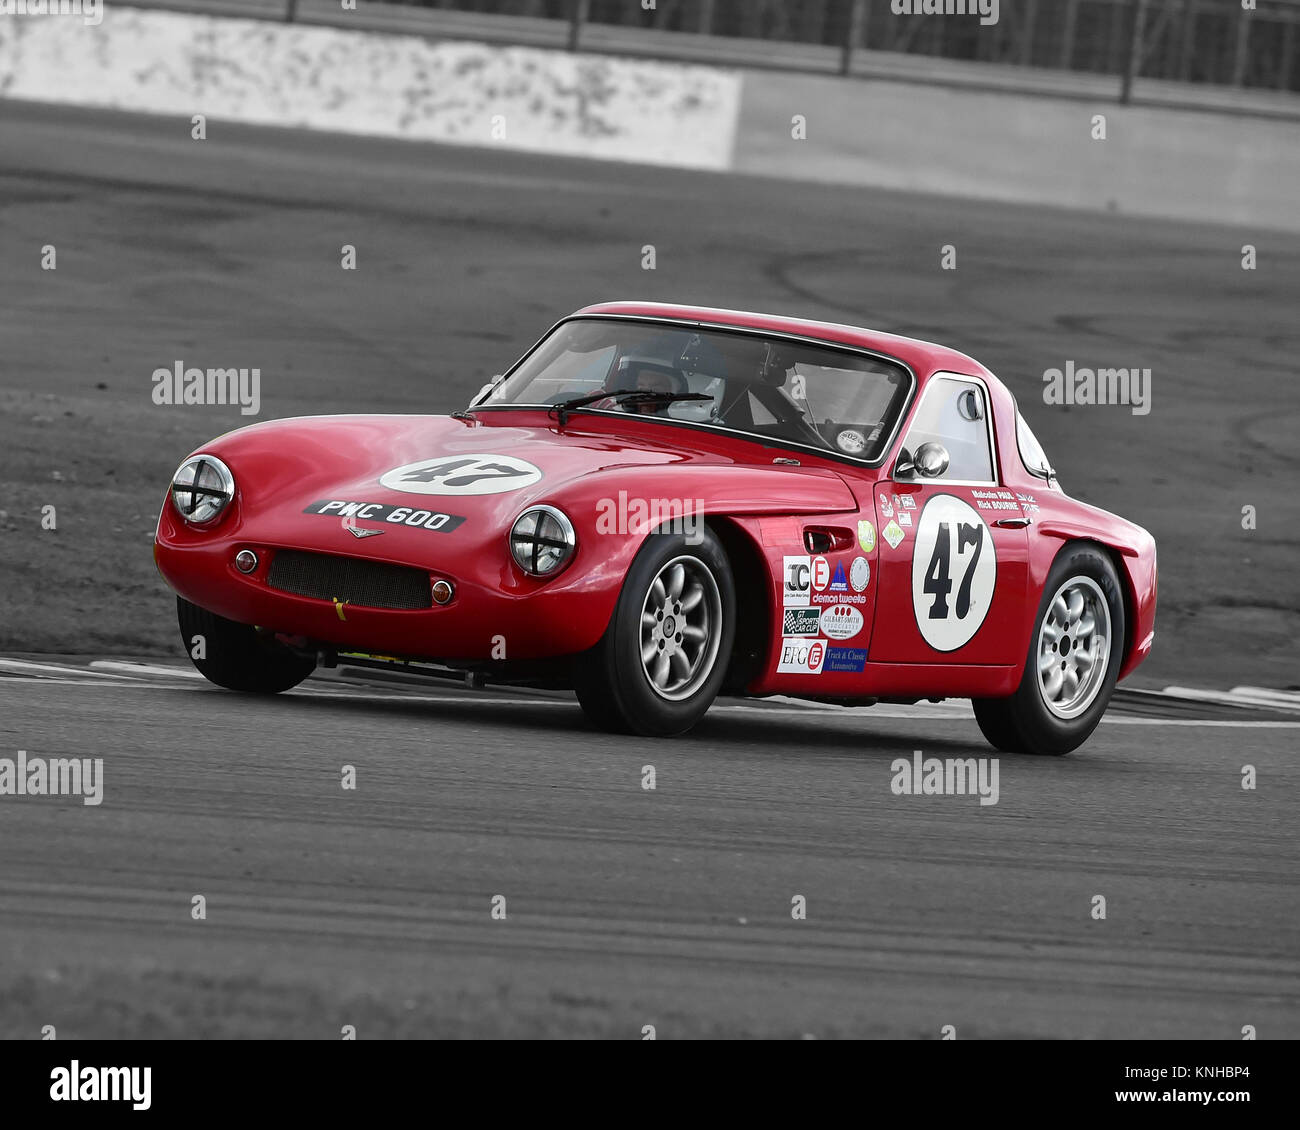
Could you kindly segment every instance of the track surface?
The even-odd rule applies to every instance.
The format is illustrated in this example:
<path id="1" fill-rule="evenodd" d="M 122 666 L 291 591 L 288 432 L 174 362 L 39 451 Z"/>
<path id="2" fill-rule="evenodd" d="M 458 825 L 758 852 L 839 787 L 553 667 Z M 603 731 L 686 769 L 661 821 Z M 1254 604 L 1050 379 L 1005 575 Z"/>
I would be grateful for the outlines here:
<path id="1" fill-rule="evenodd" d="M 936 1036 L 1154 1036 L 1299 1036 L 1295 726 L 1199 726 L 1115 717 L 1080 754 L 1063 760 L 1001 759 L 1001 802 L 895 796 L 889 788 L 895 756 L 987 754 L 972 721 L 960 710 L 858 713 L 721 709 L 683 742 L 612 741 L 589 730 L 570 701 L 320 685 L 271 701 L 240 699 L 180 677 L 145 680 L 0 678 L 0 755 L 104 757 L 107 797 L 97 809 L 66 799 L 0 798 L 0 1033 L 12 1035 L 264 1035 L 498 1035 L 778 1034 Z M 1300 240 L 1259 233 L 1260 272 L 1238 270 L 1242 233 L 932 199 L 212 125 L 209 142 L 190 142 L 187 123 L 0 104 L 0 315 L 6 354 L 0 401 L 0 486 L 4 499 L 0 650 L 175 652 L 173 605 L 152 571 L 148 540 L 166 479 L 185 451 L 244 420 L 232 411 L 154 408 L 149 374 L 171 363 L 261 366 L 264 417 L 320 411 L 452 409 L 568 309 L 606 297 L 668 298 L 861 321 L 950 342 L 981 358 L 1013 385 L 1072 492 L 1145 523 L 1160 539 L 1162 592 L 1152 682 L 1285 685 L 1297 671 L 1294 320 Z M 1040 401 L 1038 373 L 1071 358 L 1079 365 L 1152 365 L 1156 410 L 1049 410 Z M 357 245 L 360 271 L 337 270 L 341 244 Z M 58 532 L 39 530 L 39 506 L 58 504 Z M 944 243 L 959 246 L 959 271 L 937 270 Z M 1240 505 L 1259 507 L 1260 530 L 1240 530 Z M 58 246 L 57 272 L 37 268 L 45 243 Z M 359 770 L 355 794 L 338 786 L 343 763 Z M 640 271 L 643 244 L 657 246 L 658 270 Z M 808 921 L 790 919 L 792 896 L 808 898 Z M 190 920 L 193 895 L 208 898 L 207 921 Z M 1239 787 L 1245 763 L 1259 770 L 1257 791 Z M 508 899 L 505 922 L 488 914 L 496 894 Z M 1096 894 L 1109 903 L 1104 923 L 1089 917 Z M 659 774 L 655 792 L 640 788 L 645 764 Z"/>
<path id="2" fill-rule="evenodd" d="M 0 744 L 38 755 L 103 757 L 106 795 L 98 808 L 67 798 L 4 798 L 0 835 L 0 1035 L 32 1037 L 49 1023 L 63 1036 L 336 1036 L 349 1023 L 364 1037 L 450 1035 L 596 1035 L 635 1038 L 651 1023 L 661 1038 L 704 1034 L 935 1037 L 950 1023 L 961 1036 L 1237 1038 L 1248 1023 L 1263 1037 L 1300 1036 L 1300 905 L 1294 820 L 1297 724 L 1180 724 L 1113 714 L 1082 753 L 1060 760 L 1002 757 L 999 804 L 981 807 L 973 797 L 900 797 L 889 789 L 895 757 L 985 755 L 975 724 L 960 707 L 842 711 L 723 705 L 685 741 L 609 740 L 588 730 L 574 702 L 555 697 L 353 686 L 317 679 L 274 701 L 240 698 L 179 677 L 50 681 L 0 677 Z M 1257 766 L 1259 789 L 1239 787 L 1244 762 Z M 357 767 L 357 791 L 340 788 L 343 764 Z M 193 895 L 207 897 L 207 921 L 190 919 Z M 806 896 L 808 920 L 791 919 L 792 896 Z M 506 920 L 491 919 L 492 896 L 506 896 Z M 1089 916 L 1096 894 L 1107 898 L 1106 921 Z M 657 789 L 641 789 L 644 766 L 655 766 Z"/>

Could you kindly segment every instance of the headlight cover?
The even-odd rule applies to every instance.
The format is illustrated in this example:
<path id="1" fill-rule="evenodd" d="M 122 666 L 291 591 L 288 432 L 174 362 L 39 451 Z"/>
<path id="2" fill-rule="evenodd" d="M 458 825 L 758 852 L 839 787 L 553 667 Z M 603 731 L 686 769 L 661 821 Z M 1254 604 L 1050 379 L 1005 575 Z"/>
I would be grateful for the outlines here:
<path id="1" fill-rule="evenodd" d="M 222 461 L 211 455 L 198 455 L 185 460 L 173 476 L 170 495 L 173 505 L 185 521 L 192 525 L 210 525 L 225 509 L 234 498 L 234 480 L 230 471 Z"/>
<path id="2" fill-rule="evenodd" d="M 517 565 L 531 576 L 548 577 L 561 571 L 572 557 L 576 548 L 576 537 L 572 523 L 562 511 L 548 505 L 537 505 L 526 510 L 514 521 L 509 538 L 511 554 Z"/>

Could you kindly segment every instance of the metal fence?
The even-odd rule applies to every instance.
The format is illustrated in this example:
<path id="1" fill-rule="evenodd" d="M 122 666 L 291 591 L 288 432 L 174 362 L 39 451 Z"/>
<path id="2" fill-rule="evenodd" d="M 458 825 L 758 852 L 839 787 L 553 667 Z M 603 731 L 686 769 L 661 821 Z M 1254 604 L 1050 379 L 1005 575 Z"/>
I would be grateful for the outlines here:
<path id="1" fill-rule="evenodd" d="M 842 71 L 850 71 L 853 54 L 861 49 L 1069 71 L 1285 91 L 1300 91 L 1300 68 L 1296 64 L 1300 0 L 1257 0 L 1255 9 L 1243 7 L 1242 0 L 995 0 L 764 0 L 388 0 L 423 8 L 505 15 L 567 22 L 569 46 L 579 48 L 587 29 L 600 25 L 835 47 L 842 52 Z M 930 7 L 952 10 L 964 7 L 976 14 L 921 15 L 908 10 Z M 980 10 L 996 14 L 996 23 L 981 23 Z"/>

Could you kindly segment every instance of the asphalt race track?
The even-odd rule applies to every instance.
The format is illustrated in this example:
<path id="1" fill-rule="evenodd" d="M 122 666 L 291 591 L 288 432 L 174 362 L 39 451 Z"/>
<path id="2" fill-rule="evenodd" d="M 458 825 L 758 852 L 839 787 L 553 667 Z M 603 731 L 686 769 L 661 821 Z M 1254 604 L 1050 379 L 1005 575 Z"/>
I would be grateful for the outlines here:
<path id="1" fill-rule="evenodd" d="M 895 796 L 890 763 L 897 757 L 984 755 L 973 720 L 961 705 L 857 711 L 725 702 L 685 741 L 613 740 L 591 733 L 571 698 L 316 680 L 277 700 L 247 700 L 213 689 L 180 667 L 132 676 L 69 670 L 0 676 L 0 744 L 46 755 L 104 758 L 104 803 L 90 808 L 71 798 L 6 799 L 0 834 L 0 1035 L 31 1037 L 48 1023 L 65 1035 L 337 1037 L 347 1023 L 362 1037 L 526 1035 L 639 1037 L 647 1023 L 662 1037 L 712 1035 L 931 1037 L 952 1024 L 960 1037 L 1237 1037 L 1248 1023 L 1264 1038 L 1300 1036 L 1295 749 L 1300 721 L 1158 719 L 1117 709 L 1082 753 L 1060 760 L 1002 757 L 997 805 L 981 806 L 975 796 Z M 1240 766 L 1256 765 L 1259 789 L 1241 789 Z M 342 765 L 356 766 L 357 790 L 340 788 Z M 207 920 L 191 919 L 193 895 L 206 897 Z M 793 896 L 805 896 L 807 920 L 791 919 Z M 1106 920 L 1090 917 L 1096 894 L 1107 898 Z M 655 766 L 656 789 L 641 788 L 644 766 Z M 506 896 L 504 921 L 490 914 L 495 895 Z"/>
<path id="2" fill-rule="evenodd" d="M 0 669 L 0 755 L 103 758 L 106 796 L 98 808 L 67 798 L 0 798 L 0 1036 L 262 1036 L 514 1036 L 780 1036 L 1013 1037 L 1241 1038 L 1300 1037 L 1300 851 L 1294 829 L 1300 714 L 1120 705 L 1085 748 L 1065 759 L 1000 758 L 1000 798 L 895 796 L 890 763 L 899 756 L 983 756 L 988 752 L 964 704 L 857 711 L 725 702 L 683 741 L 614 740 L 590 730 L 571 698 L 318 677 L 275 701 L 240 698 L 210 687 L 177 661 L 173 602 L 153 573 L 148 540 L 167 475 L 192 446 L 245 420 L 228 410 L 167 410 L 149 404 L 150 372 L 175 361 L 263 368 L 263 418 L 316 411 L 449 411 L 572 307 L 612 297 L 674 298 L 865 322 L 954 343 L 1007 376 L 1073 492 L 1145 523 L 1160 539 L 1161 603 L 1149 681 L 1288 686 L 1296 672 L 1294 307 L 1300 240 L 1259 234 L 1270 271 L 1242 281 L 1239 232 L 682 173 L 220 126 L 207 143 L 190 142 L 188 118 L 149 119 L 0 104 L 0 322 L 5 330 L 0 479 L 7 505 L 0 647 L 51 667 Z M 1053 415 L 1040 403 L 1037 373 L 1072 356 L 1080 364 L 1153 364 L 1156 407 L 1148 418 L 1115 409 Z M 128 652 L 158 655 L 159 670 L 88 669 L 86 660 Z M 50 498 L 61 506 L 57 540 L 14 522 Z M 1237 521 L 1244 502 L 1270 517 L 1248 543 Z M 938 277 L 939 247 L 962 248 L 957 278 Z M 53 279 L 34 267 L 45 242 L 60 246 Z M 360 273 L 337 271 L 341 244 L 358 246 Z M 643 244 L 657 245 L 659 269 L 640 271 Z M 339 787 L 344 764 L 357 768 L 357 790 Z"/>

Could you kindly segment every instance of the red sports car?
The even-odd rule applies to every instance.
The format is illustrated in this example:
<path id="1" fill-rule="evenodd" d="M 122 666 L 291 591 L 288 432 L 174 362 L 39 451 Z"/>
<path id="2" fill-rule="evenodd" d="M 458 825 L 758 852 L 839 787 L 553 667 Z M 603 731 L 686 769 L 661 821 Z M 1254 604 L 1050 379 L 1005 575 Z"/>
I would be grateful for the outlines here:
<path id="1" fill-rule="evenodd" d="M 678 735 L 700 720 L 719 693 L 790 696 L 846 704 L 971 697 L 982 733 L 1000 750 L 1060 755 L 1079 746 L 1095 728 L 1115 686 L 1152 647 L 1157 575 L 1154 539 L 1139 526 L 1067 497 L 1009 390 L 977 361 L 945 347 L 865 329 L 764 315 L 642 302 L 591 306 L 561 321 L 508 372 L 452 416 L 351 415 L 296 418 L 255 424 L 207 444 L 180 465 L 159 519 L 155 558 L 176 593 L 184 647 L 210 681 L 238 691 L 281 692 L 340 658 L 490 681 L 570 686 L 597 725 L 647 735 Z"/>

